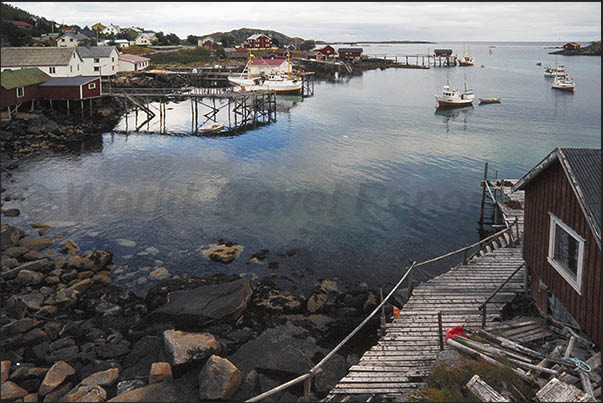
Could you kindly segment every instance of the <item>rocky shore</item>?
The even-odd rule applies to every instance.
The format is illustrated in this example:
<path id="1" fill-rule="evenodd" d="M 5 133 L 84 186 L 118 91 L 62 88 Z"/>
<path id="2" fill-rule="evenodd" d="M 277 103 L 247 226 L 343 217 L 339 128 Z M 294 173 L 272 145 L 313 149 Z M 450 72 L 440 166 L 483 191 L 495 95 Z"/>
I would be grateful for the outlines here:
<path id="1" fill-rule="evenodd" d="M 111 272 L 116 269 L 111 252 L 98 250 L 81 253 L 73 241 L 50 235 L 48 226 L 35 224 L 30 228 L 19 228 L 3 223 L 1 231 L 2 267 L 1 323 L 2 401 L 170 401 L 245 400 L 307 371 L 323 357 L 377 305 L 377 297 L 364 286 L 354 292 L 340 293 L 335 281 L 325 280 L 316 285 L 311 295 L 306 298 L 283 292 L 267 278 L 253 286 L 244 276 L 219 274 L 203 277 L 165 280 L 156 284 L 143 298 L 111 282 Z M 315 376 L 313 384 L 313 401 L 325 395 L 377 336 L 378 317 L 357 339 L 329 361 L 324 371 Z M 219 242 L 209 256 L 225 264 L 235 248 Z M 296 401 L 302 388 L 293 388 L 278 395 L 277 400 Z M 255 258 L 260 260 L 265 253 L 259 252 Z"/>

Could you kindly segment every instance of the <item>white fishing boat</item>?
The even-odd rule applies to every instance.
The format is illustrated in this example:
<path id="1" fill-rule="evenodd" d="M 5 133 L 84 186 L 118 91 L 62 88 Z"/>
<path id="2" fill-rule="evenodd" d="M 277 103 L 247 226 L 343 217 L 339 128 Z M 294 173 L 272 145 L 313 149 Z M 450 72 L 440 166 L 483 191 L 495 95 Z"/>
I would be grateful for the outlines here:
<path id="1" fill-rule="evenodd" d="M 554 80 L 552 86 L 553 89 L 557 89 L 560 90 L 573 92 L 575 88 L 576 85 L 573 79 L 568 79 L 567 77 L 557 76 Z"/>
<path id="2" fill-rule="evenodd" d="M 569 73 L 567 71 L 564 65 L 557 65 L 555 68 L 551 67 L 546 67 L 544 72 L 544 76 L 548 78 L 562 77 L 567 78 Z"/>
<path id="3" fill-rule="evenodd" d="M 475 61 L 474 57 L 470 56 L 468 52 L 464 52 L 464 54 L 463 58 L 459 60 L 459 65 L 462 66 L 473 66 Z"/>
<path id="4" fill-rule="evenodd" d="M 229 82 L 239 87 L 237 90 L 243 92 L 248 91 L 263 90 L 274 91 L 278 94 L 291 95 L 301 94 L 303 81 L 299 78 L 292 76 L 290 58 L 288 58 L 288 72 L 286 76 L 281 74 L 274 74 L 266 76 L 261 76 L 253 77 L 250 73 L 250 66 L 254 56 L 250 53 L 249 60 L 242 73 L 237 76 L 228 76 Z"/>
<path id="5" fill-rule="evenodd" d="M 464 92 L 462 93 L 458 90 L 451 88 L 449 80 L 447 78 L 447 85 L 444 85 L 442 95 L 435 95 L 436 100 L 438 104 L 438 108 L 455 107 L 461 107 L 471 105 L 475 97 L 475 95 L 472 89 L 468 88 L 466 76 L 465 74 L 464 87 Z"/>

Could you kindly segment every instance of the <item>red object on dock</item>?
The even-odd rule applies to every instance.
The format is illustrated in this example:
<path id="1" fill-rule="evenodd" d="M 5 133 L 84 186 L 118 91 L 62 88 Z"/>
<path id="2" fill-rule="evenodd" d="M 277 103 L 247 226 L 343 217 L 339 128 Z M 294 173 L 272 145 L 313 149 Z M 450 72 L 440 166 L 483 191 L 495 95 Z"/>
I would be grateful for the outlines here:
<path id="1" fill-rule="evenodd" d="M 446 342 L 449 339 L 454 338 L 454 336 L 459 335 L 466 337 L 465 329 L 464 328 L 459 326 L 454 326 L 456 327 L 450 327 L 446 332 L 445 338 Z"/>

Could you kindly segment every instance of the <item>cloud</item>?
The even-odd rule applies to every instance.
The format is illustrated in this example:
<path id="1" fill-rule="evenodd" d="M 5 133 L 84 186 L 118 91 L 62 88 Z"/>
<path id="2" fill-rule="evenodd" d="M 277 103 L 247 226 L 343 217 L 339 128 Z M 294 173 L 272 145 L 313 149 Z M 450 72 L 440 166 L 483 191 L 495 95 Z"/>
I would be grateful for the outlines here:
<path id="1" fill-rule="evenodd" d="M 8 2 L 31 13 L 68 24 L 91 25 L 99 21 L 106 25 L 110 23 L 122 26 L 142 26 L 147 29 L 177 34 L 181 39 L 190 34 L 199 35 L 242 28 L 272 29 L 287 35 L 319 40 L 419 40 L 442 41 L 548 41 L 569 40 L 586 41 L 600 39 L 601 25 L 601 2 L 571 3 L 528 3 L 518 2 L 476 3 L 416 3 L 367 3 L 277 2 L 273 3 L 153 2 L 142 3 L 124 2 L 91 2 L 87 3 L 61 2 Z"/>

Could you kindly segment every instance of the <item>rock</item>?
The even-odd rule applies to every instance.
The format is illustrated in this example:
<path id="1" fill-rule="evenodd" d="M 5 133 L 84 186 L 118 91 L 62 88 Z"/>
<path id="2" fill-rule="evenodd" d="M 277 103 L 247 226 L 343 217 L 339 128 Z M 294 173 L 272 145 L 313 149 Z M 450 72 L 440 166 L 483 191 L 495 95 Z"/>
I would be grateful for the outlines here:
<path id="1" fill-rule="evenodd" d="M 245 374 L 252 368 L 279 371 L 298 375 L 307 372 L 313 365 L 312 358 L 318 352 L 325 351 L 316 345 L 314 340 L 305 329 L 294 326 L 278 326 L 267 329 L 255 339 L 248 342 L 242 346 L 230 357 L 230 361 Z"/>
<path id="2" fill-rule="evenodd" d="M 31 261 L 38 260 L 40 257 L 40 252 L 35 250 L 29 250 L 26 254 L 22 255 L 25 260 Z"/>
<path id="3" fill-rule="evenodd" d="M 166 356 L 168 360 L 173 367 L 205 359 L 214 353 L 218 352 L 219 348 L 216 338 L 211 333 L 189 333 L 173 330 L 167 330 L 163 332 L 163 338 Z"/>
<path id="4" fill-rule="evenodd" d="M 363 312 L 369 312 L 373 310 L 377 307 L 378 304 L 376 296 L 371 292 L 369 292 L 367 296 L 366 300 L 363 306 Z"/>
<path id="5" fill-rule="evenodd" d="M 66 262 L 69 268 L 73 268 L 79 271 L 89 271 L 98 272 L 107 265 L 111 263 L 112 259 L 112 253 L 105 251 L 96 251 L 92 252 L 88 252 L 82 255 L 78 255 L 70 257 Z"/>
<path id="6" fill-rule="evenodd" d="M 177 382 L 168 380 L 163 382 L 151 384 L 146 386 L 131 390 L 127 392 L 118 395 L 108 401 L 109 402 L 152 402 L 179 402 L 190 401 L 190 397 L 186 393 L 187 391 L 180 387 Z"/>
<path id="7" fill-rule="evenodd" d="M 148 316 L 146 321 L 153 321 L 158 318 L 164 319 L 178 323 L 183 322 L 193 321 L 199 326 L 218 320 L 235 322 L 245 310 L 252 291 L 247 279 L 240 279 L 231 282 L 200 287 L 190 290 L 175 291 L 168 294 L 168 302 L 154 311 Z"/>
<path id="8" fill-rule="evenodd" d="M 115 112 L 112 108 L 108 107 L 101 107 L 96 110 L 96 113 L 103 117 L 109 117 L 116 113 Z"/>
<path id="9" fill-rule="evenodd" d="M 28 270 L 21 270 L 18 274 L 15 280 L 18 283 L 22 285 L 37 285 L 43 282 L 44 274 Z M 41 308 L 39 305 L 37 309 Z"/>
<path id="10" fill-rule="evenodd" d="M 16 227 L 6 224 L 2 224 L 0 232 L 0 245 L 2 249 L 4 249 L 15 246 L 18 246 L 20 240 L 24 235 L 24 231 Z"/>
<path id="11" fill-rule="evenodd" d="M 131 379 L 133 380 L 128 380 L 122 381 L 117 384 L 117 388 L 116 395 L 121 395 L 132 390 L 140 388 L 145 386 L 146 382 L 140 379 Z"/>
<path id="12" fill-rule="evenodd" d="M 61 349 L 67 347 L 75 345 L 75 340 L 71 337 L 64 337 L 66 338 L 61 338 L 57 340 L 50 344 L 49 349 L 50 352 Z"/>
<path id="13" fill-rule="evenodd" d="M 346 358 L 346 365 L 348 368 L 359 363 L 360 359 L 360 357 L 356 354 L 349 354 Z"/>
<path id="14" fill-rule="evenodd" d="M 66 240 L 64 246 L 60 251 L 61 253 L 66 254 L 74 254 L 78 252 L 79 251 L 79 247 L 74 242 L 70 240 Z"/>
<path id="15" fill-rule="evenodd" d="M 65 347 L 57 350 L 51 353 L 48 357 L 47 362 L 53 362 L 60 360 L 70 362 L 78 358 L 79 348 L 76 344 L 71 346 Z"/>
<path id="16" fill-rule="evenodd" d="M 240 254 L 244 250 L 243 246 L 239 245 L 233 245 L 229 243 L 220 245 L 212 244 L 206 249 L 201 252 L 215 262 L 219 262 L 224 264 L 228 264 L 234 261 Z"/>
<path id="17" fill-rule="evenodd" d="M 144 336 L 135 343 L 130 353 L 122 360 L 124 369 L 122 375 L 122 379 L 132 379 L 141 374 L 149 374 L 153 362 L 162 362 L 166 360 L 165 355 L 163 352 L 163 343 L 160 337 L 152 336 Z"/>
<path id="18" fill-rule="evenodd" d="M 330 359 L 325 362 L 324 366 L 322 366 L 313 379 L 313 386 L 316 392 L 329 392 L 347 373 L 346 361 L 340 354 L 334 354 Z"/>
<path id="19" fill-rule="evenodd" d="M 131 351 L 126 340 L 123 340 L 122 342 L 115 344 L 107 344 L 100 346 L 96 348 L 96 352 L 99 358 L 103 359 L 114 358 L 127 354 Z"/>
<path id="20" fill-rule="evenodd" d="M 151 247 L 146 248 L 145 251 L 150 254 L 154 256 L 158 254 L 159 253 L 159 249 L 156 248 L 151 246 Z"/>
<path id="21" fill-rule="evenodd" d="M 54 364 L 49 370 L 43 380 L 38 393 L 40 396 L 44 396 L 55 389 L 60 385 L 69 377 L 75 374 L 75 371 L 70 365 L 63 361 L 59 361 Z"/>
<path id="22" fill-rule="evenodd" d="M 39 238 L 25 237 L 19 240 L 19 246 L 25 247 L 29 249 L 34 249 L 32 250 L 40 251 L 53 244 L 52 240 L 45 238 Z"/>
<path id="23" fill-rule="evenodd" d="M 95 384 L 80 384 L 71 390 L 61 398 L 61 402 L 104 402 L 107 396 L 107 392 L 100 386 Z"/>
<path id="24" fill-rule="evenodd" d="M 173 379 L 171 367 L 169 363 L 165 362 L 156 362 L 152 364 L 149 374 L 148 383 L 151 384 L 161 382 L 165 380 Z"/>
<path id="25" fill-rule="evenodd" d="M 22 256 L 23 255 L 29 251 L 29 249 L 25 247 L 10 247 L 4 251 L 4 254 L 8 256 L 13 258 Z"/>
<path id="26" fill-rule="evenodd" d="M 55 299 L 56 303 L 60 305 L 71 306 L 75 304 L 78 300 L 79 292 L 69 289 L 60 289 L 55 295 Z"/>
<path id="27" fill-rule="evenodd" d="M 100 303 L 95 307 L 96 312 L 100 313 L 106 316 L 113 315 L 115 315 L 121 312 L 122 308 L 118 305 L 110 303 Z"/>
<path id="28" fill-rule="evenodd" d="M 12 318 L 21 319 L 25 313 L 27 308 L 23 302 L 17 297 L 17 296 L 13 295 L 8 298 L 5 306 L 7 315 Z"/>
<path id="29" fill-rule="evenodd" d="M 241 372 L 228 360 L 220 357 L 216 355 L 212 355 L 208 360 L 199 374 L 199 396 L 202 401 L 218 399 L 223 400 L 229 399 L 239 388 L 243 380 Z"/>
<path id="30" fill-rule="evenodd" d="M 326 293 L 314 293 L 308 300 L 306 305 L 308 312 L 313 313 L 318 312 L 325 304 L 327 302 L 328 296 Z"/>
<path id="31" fill-rule="evenodd" d="M 3 270 L 7 269 L 11 269 L 19 266 L 20 265 L 17 259 L 13 258 L 2 258 L 1 262 L 2 268 Z"/>
<path id="32" fill-rule="evenodd" d="M 29 394 L 23 397 L 23 402 L 26 403 L 34 403 L 38 402 L 38 397 L 37 393 L 31 393 L 33 394 Z"/>
<path id="33" fill-rule="evenodd" d="M 0 384 L 2 384 L 8 380 L 11 361 L 5 360 L 0 363 Z"/>
<path id="34" fill-rule="evenodd" d="M 450 368 L 453 369 L 457 367 L 461 361 L 462 355 L 456 350 L 453 349 L 441 351 L 437 353 L 436 358 L 434 362 L 434 368 L 440 365 L 440 364 L 444 364 Z"/>
<path id="35" fill-rule="evenodd" d="M 33 319 L 29 318 L 24 318 L 11 323 L 7 324 L 2 327 L 0 331 L 0 335 L 2 338 L 9 337 L 15 335 L 24 333 L 28 331 L 37 325 L 37 321 Z"/>
<path id="36" fill-rule="evenodd" d="M 123 239 L 118 239 L 118 244 L 122 246 L 129 247 L 134 247 L 136 246 L 136 242 L 131 240 Z"/>
<path id="37" fill-rule="evenodd" d="M 81 381 L 81 385 L 91 385 L 112 386 L 116 382 L 119 377 L 119 368 L 111 368 L 104 371 L 100 371 L 93 374 L 87 377 Z"/>
<path id="38" fill-rule="evenodd" d="M 32 271 L 40 271 L 49 264 L 50 260 L 48 259 L 42 259 L 20 265 L 9 271 L 4 273 L 4 276 L 9 279 L 16 277 L 20 271 L 25 269 Z"/>
<path id="39" fill-rule="evenodd" d="M 70 382 L 66 382 L 68 383 L 63 384 L 47 394 L 44 398 L 44 402 L 54 402 L 63 401 L 62 397 L 70 391 L 72 387 L 72 383 Z"/>
<path id="40" fill-rule="evenodd" d="M 0 386 L 1 391 L 0 394 L 0 399 L 3 401 L 18 399 L 28 395 L 29 392 L 14 383 L 10 381 L 5 381 Z"/>
<path id="41" fill-rule="evenodd" d="M 85 292 L 86 289 L 91 285 L 92 285 L 92 279 L 88 278 L 77 282 L 71 286 L 69 288 L 78 292 L 81 293 Z"/>
<path id="42" fill-rule="evenodd" d="M 19 296 L 20 300 L 25 304 L 27 308 L 33 311 L 36 311 L 40 309 L 45 298 L 43 294 L 37 291 L 33 292 L 25 295 Z M 25 270 L 18 274 L 21 276 L 21 273 L 28 272 L 32 274 L 40 275 L 42 274 L 38 273 L 30 272 Z M 29 284 L 34 284 L 30 282 Z"/>
<path id="43" fill-rule="evenodd" d="M 3 214 L 8 217 L 15 217 L 20 215 L 20 210 L 15 208 L 11 209 L 8 209 L 3 211 Z"/>
<path id="44" fill-rule="evenodd" d="M 169 271 L 164 267 L 160 267 L 156 269 L 149 273 L 149 277 L 153 280 L 163 280 L 169 277 L 170 275 Z"/>

